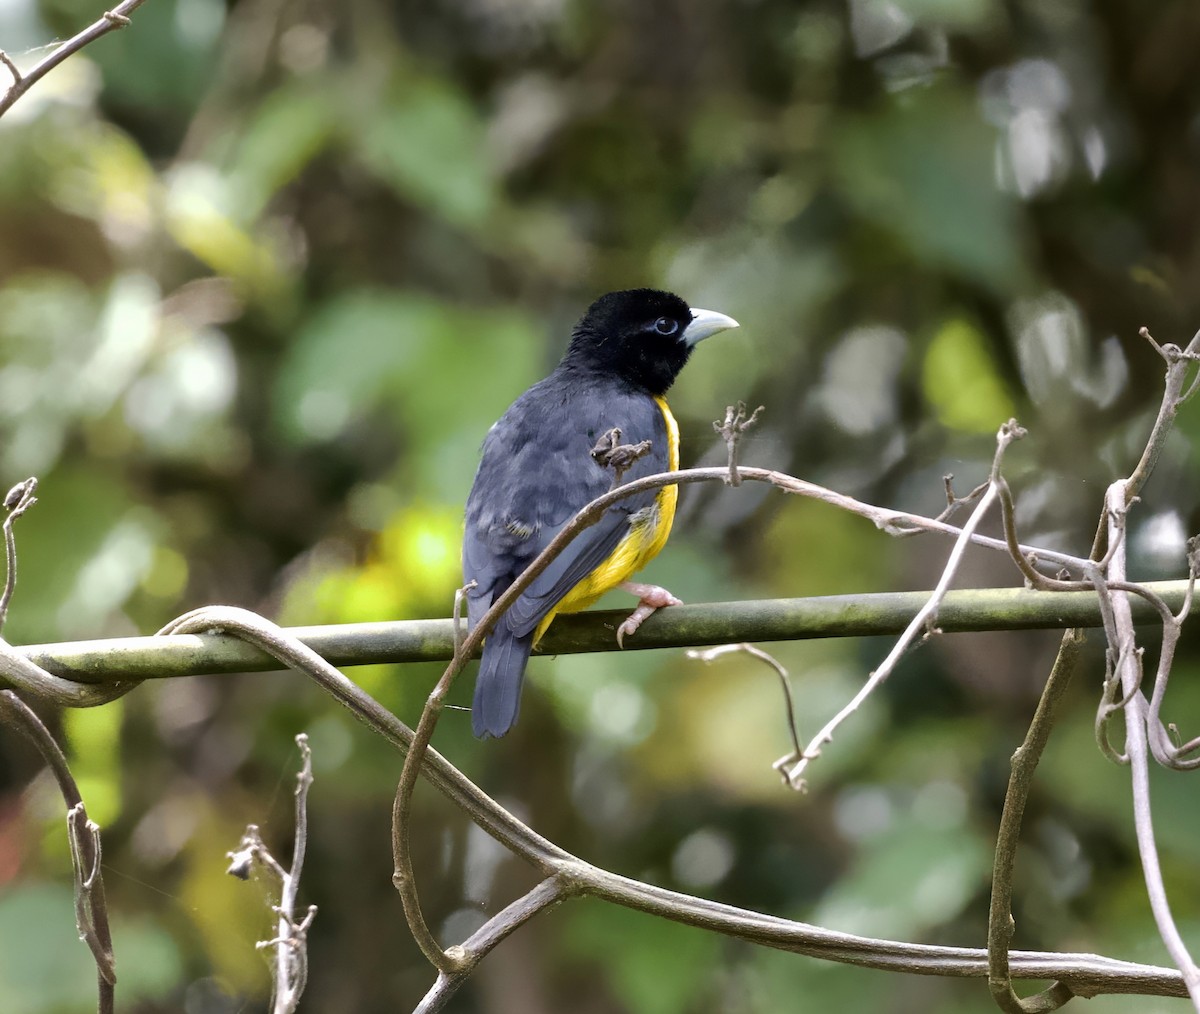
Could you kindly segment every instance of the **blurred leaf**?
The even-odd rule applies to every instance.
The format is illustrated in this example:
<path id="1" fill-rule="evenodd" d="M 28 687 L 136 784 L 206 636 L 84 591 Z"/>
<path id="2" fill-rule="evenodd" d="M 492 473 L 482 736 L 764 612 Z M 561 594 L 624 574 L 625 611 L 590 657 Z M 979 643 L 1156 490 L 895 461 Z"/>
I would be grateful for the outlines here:
<path id="1" fill-rule="evenodd" d="M 788 501 L 787 507 L 768 520 L 766 529 L 758 534 L 761 550 L 768 558 L 773 594 L 790 597 L 860 592 L 883 579 L 887 559 L 877 551 L 874 540 L 879 538 L 872 530 L 869 522 L 811 499 L 798 499 Z"/>
<path id="2" fill-rule="evenodd" d="M 464 499 L 478 459 L 478 449 L 489 426 L 536 376 L 537 334 L 523 317 L 502 309 L 463 310 L 420 295 L 363 289 L 345 294 L 326 304 L 301 328 L 280 371 L 275 388 L 275 416 L 292 440 L 332 440 L 354 423 L 386 407 L 404 432 L 429 435 L 414 448 L 415 466 L 427 490 L 453 503 Z"/>
<path id="3" fill-rule="evenodd" d="M 287 83 L 269 95 L 254 111 L 237 143 L 229 165 L 230 185 L 239 220 L 244 223 L 252 222 L 276 193 L 298 176 L 305 166 L 320 152 L 335 133 L 343 113 L 338 97 L 325 80 L 298 79 Z"/>
<path id="4" fill-rule="evenodd" d="M 13 475 L 43 472 L 57 462 L 72 417 L 82 409 L 87 386 L 77 382 L 77 366 L 87 357 L 93 342 L 93 322 L 97 309 L 96 301 L 81 282 L 66 275 L 37 273 L 12 279 L 0 292 L 0 421 L 4 427 L 3 464 Z"/>
<path id="5" fill-rule="evenodd" d="M 47 168 L 41 184 L 53 202 L 65 211 L 99 220 L 110 236 L 125 242 L 144 238 L 156 225 L 159 183 L 152 164 L 131 136 L 111 124 L 101 123 L 82 123 L 70 133 L 38 146 Z"/>
<path id="6" fill-rule="evenodd" d="M 404 197 L 462 227 L 480 227 L 495 202 L 495 186 L 488 170 L 483 125 L 475 110 L 451 82 L 444 79 L 426 78 L 398 81 L 383 92 L 378 105 L 358 103 L 351 107 L 354 145 L 367 167 Z"/>
<path id="7" fill-rule="evenodd" d="M 68 886 L 27 883 L 0 894 L 0 990 L 5 1014 L 63 1014 L 96 1009 L 96 969 L 87 946 L 79 940 L 75 927 L 73 894 Z M 114 949 L 119 979 L 118 1002 L 127 1006 L 146 1000 L 163 1000 L 177 984 L 183 967 L 175 944 L 162 929 L 145 920 L 127 921 L 116 916 L 113 921 Z"/>
<path id="8" fill-rule="evenodd" d="M 166 226 L 173 239 L 182 247 L 217 273 L 228 276 L 241 284 L 247 292 L 271 305 L 278 305 L 290 288 L 281 242 L 277 237 L 244 228 L 235 217 L 236 198 L 230 189 L 231 184 L 210 167 L 199 163 L 191 163 L 176 167 L 169 181 L 166 196 Z"/>
<path id="9" fill-rule="evenodd" d="M 828 1011 L 878 1012 L 895 1009 L 888 1002 L 896 993 L 896 975 L 863 968 L 825 962 L 766 948 L 754 948 L 748 955 L 747 993 L 751 1003 L 745 1010 L 754 1014 L 798 1009 L 797 998 L 804 997 L 805 1010 Z M 792 918 L 807 918 L 809 913 L 789 913 Z M 962 1009 L 954 1014 L 967 1014 Z"/>
<path id="10" fill-rule="evenodd" d="M 104 827 L 113 823 L 121 815 L 121 732 L 125 706 L 122 699 L 100 708 L 65 710 L 63 719 L 68 755 L 90 818 Z"/>
<path id="11" fill-rule="evenodd" d="M 971 898 L 986 886 L 991 864 L 990 844 L 981 835 L 961 822 L 956 826 L 927 825 L 908 814 L 858 853 L 849 871 L 843 874 L 824 898 L 811 920 L 827 928 L 884 937 L 916 938 L 957 917 Z"/>
<path id="12" fill-rule="evenodd" d="M 462 508 L 409 506 L 396 513 L 375 541 L 369 559 L 361 565 L 331 566 L 315 553 L 310 569 L 295 576 L 290 585 L 283 613 L 297 623 L 345 623 L 449 615 L 455 589 L 460 583 L 460 547 L 462 531 Z"/>
<path id="13" fill-rule="evenodd" d="M 928 26 L 943 27 L 950 30 L 973 32 L 995 29 L 1005 16 L 1004 8 L 994 0 L 891 0 L 895 7 L 906 14 L 916 23 Z"/>
<path id="14" fill-rule="evenodd" d="M 236 846 L 245 828 L 233 813 L 218 811 L 198 793 L 192 793 L 188 802 L 198 821 L 198 828 L 187 843 L 186 868 L 179 885 L 179 899 L 203 940 L 207 961 L 221 979 L 237 990 L 252 994 L 268 992 L 270 985 L 269 969 L 254 945 L 258 939 L 269 939 L 273 926 L 269 906 L 278 899 L 278 884 L 266 873 L 244 882 L 225 873 L 224 853 Z M 266 827 L 263 834 L 271 838 L 272 828 Z"/>
<path id="15" fill-rule="evenodd" d="M 837 181 L 848 202 L 866 219 L 894 234 L 926 266 L 956 274 L 1001 296 L 1012 293 L 1026 275 L 1016 201 L 997 187 L 993 169 L 994 132 L 981 120 L 972 102 L 961 91 L 943 87 L 923 92 L 907 91 L 891 98 L 883 109 L 871 115 L 849 118 L 833 136 L 832 152 Z"/>
<path id="16" fill-rule="evenodd" d="M 936 412 L 940 423 L 944 426 L 966 432 L 988 433 L 996 431 L 1000 425 L 1015 415 L 1015 406 L 995 366 L 983 335 L 967 321 L 959 318 L 946 321 L 934 335 L 925 352 L 922 375 L 925 396 Z"/>
<path id="17" fill-rule="evenodd" d="M 719 947 L 718 937 L 702 930 L 677 924 L 619 907 L 590 900 L 571 909 L 562 939 L 565 952 L 580 960 L 599 963 L 607 972 L 612 988 L 629 1010 L 644 1014 L 679 1014 L 690 1009 L 697 998 L 712 988 L 712 975 Z"/>
<path id="18" fill-rule="evenodd" d="M 107 618 L 112 610 L 120 607 L 131 588 L 123 587 L 125 575 L 139 581 L 144 547 L 146 566 L 149 562 L 149 546 L 134 529 L 126 529 L 129 539 L 111 541 L 129 506 L 127 490 L 117 478 L 104 469 L 84 467 L 76 464 L 43 477 L 37 505 L 16 524 L 20 577 L 6 634 L 18 643 L 54 639 L 63 636 L 97 636 L 104 631 L 93 625 L 97 615 Z M 96 569 L 94 586 L 83 587 L 80 582 L 89 563 L 101 558 L 107 544 L 112 551 L 130 555 L 112 561 L 119 572 L 115 583 L 108 583 L 112 575 Z M 75 590 L 90 595 L 85 610 L 63 608 Z"/>
<path id="19" fill-rule="evenodd" d="M 327 440 L 339 434 L 358 415 L 370 410 L 382 399 L 396 376 L 415 373 L 421 350 L 431 341 L 430 334 L 439 327 L 439 307 L 427 300 L 399 294 L 366 290 L 342 295 L 318 309 L 296 336 L 275 385 L 276 417 L 293 440 Z"/>

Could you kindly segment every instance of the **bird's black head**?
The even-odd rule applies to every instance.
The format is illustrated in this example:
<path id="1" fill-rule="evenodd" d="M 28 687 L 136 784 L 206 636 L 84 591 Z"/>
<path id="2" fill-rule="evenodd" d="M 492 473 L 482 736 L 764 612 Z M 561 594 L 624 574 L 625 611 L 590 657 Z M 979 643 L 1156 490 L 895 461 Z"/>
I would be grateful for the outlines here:
<path id="1" fill-rule="evenodd" d="M 575 327 L 563 362 L 564 366 L 591 369 L 621 377 L 654 395 L 662 395 L 667 391 L 687 361 L 695 344 L 707 336 L 739 326 L 732 318 L 710 311 L 692 309 L 679 296 L 650 288 L 610 292 L 595 301 Z"/>

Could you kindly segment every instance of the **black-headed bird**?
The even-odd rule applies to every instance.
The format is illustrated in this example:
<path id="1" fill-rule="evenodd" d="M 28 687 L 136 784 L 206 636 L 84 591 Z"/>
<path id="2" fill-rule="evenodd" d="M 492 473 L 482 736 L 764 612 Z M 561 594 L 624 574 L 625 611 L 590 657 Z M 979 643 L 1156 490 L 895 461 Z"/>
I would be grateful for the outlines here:
<path id="1" fill-rule="evenodd" d="M 591 457 L 598 440 L 616 428 L 623 444 L 651 443 L 623 476 L 625 481 L 678 468 L 678 428 L 664 397 L 699 341 L 739 325 L 731 317 L 690 307 L 678 296 L 649 288 L 612 292 L 595 300 L 573 330 L 567 350 L 553 372 L 519 397 L 485 436 L 480 464 L 466 505 L 463 570 L 468 589 L 468 623 L 473 628 L 499 596 L 582 507 L 612 487 L 614 474 Z M 557 613 L 581 611 L 619 584 L 639 597 L 639 607 L 620 628 L 619 637 L 629 636 L 654 608 L 681 603 L 665 589 L 627 581 L 663 548 L 672 526 L 678 489 L 668 486 L 628 497 L 610 508 L 599 522 L 583 531 L 511 605 L 485 640 L 472 708 L 474 735 L 502 737 L 516 721 L 525 669 L 531 651 Z"/>

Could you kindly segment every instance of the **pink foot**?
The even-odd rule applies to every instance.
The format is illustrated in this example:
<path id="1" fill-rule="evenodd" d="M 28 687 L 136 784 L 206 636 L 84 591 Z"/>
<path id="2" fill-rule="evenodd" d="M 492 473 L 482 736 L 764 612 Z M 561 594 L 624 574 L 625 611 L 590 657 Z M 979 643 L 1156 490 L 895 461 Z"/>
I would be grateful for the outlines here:
<path id="1" fill-rule="evenodd" d="M 645 619 L 659 608 L 681 605 L 684 603 L 666 589 L 659 586 L 634 582 L 625 582 L 619 586 L 624 590 L 639 597 L 639 605 L 621 625 L 617 631 L 617 639 L 619 647 L 623 648 L 623 637 L 633 635 Z"/>

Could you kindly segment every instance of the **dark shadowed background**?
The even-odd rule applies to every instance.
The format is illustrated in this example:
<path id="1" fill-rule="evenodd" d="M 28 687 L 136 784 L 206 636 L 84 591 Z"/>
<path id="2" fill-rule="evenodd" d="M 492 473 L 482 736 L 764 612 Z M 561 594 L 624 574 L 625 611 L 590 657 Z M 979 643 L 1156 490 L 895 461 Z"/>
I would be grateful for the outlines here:
<path id="1" fill-rule="evenodd" d="M 38 84 L 0 122 L 0 486 L 38 474 L 42 502 L 18 524 L 21 578 L 6 635 L 16 643 L 151 632 L 181 610 L 213 601 L 244 605 L 297 624 L 446 615 L 456 582 L 462 507 L 486 427 L 559 356 L 571 323 L 598 293 L 648 283 L 740 319 L 743 329 L 702 345 L 672 394 L 686 464 L 724 460 L 710 423 L 738 398 L 767 407 L 742 456 L 878 503 L 937 513 L 946 471 L 964 491 L 986 476 L 996 426 L 1014 414 L 1031 432 L 1007 457 L 1025 540 L 1086 554 L 1107 482 L 1132 468 L 1157 403 L 1163 366 L 1136 329 L 1183 344 L 1200 324 L 1200 8 L 1193 3 L 954 0 L 584 2 L 580 0 L 148 1 L 125 30 L 101 40 Z M 464 714 L 445 715 L 435 744 L 471 776 L 563 846 L 626 875 L 834 928 L 923 941 L 982 945 L 992 842 L 1008 768 L 1054 653 L 1055 634 L 950 635 L 916 653 L 823 754 L 804 797 L 782 788 L 769 763 L 788 749 L 778 690 L 768 670 L 737 657 L 706 666 L 670 651 L 535 660 L 519 727 L 504 741 L 476 744 Z M 305 1011 L 408 1011 L 433 978 L 407 931 L 390 879 L 389 816 L 399 758 L 301 677 L 277 674 L 164 681 L 105 708 L 56 716 L 93 816 L 102 821 L 123 1011 L 210 1014 L 263 1009 L 269 974 L 253 942 L 270 934 L 261 891 L 224 875 L 225 855 L 251 820 L 282 853 L 289 847 L 296 732 L 310 733 L 316 770 L 303 901 L 317 903 Z M 884 975 L 751 947 L 581 900 L 542 916 L 491 955 L 450 1009 L 485 1014 L 866 1011 L 946 1014 L 992 1010 L 984 984 Z M 1136 863 L 1126 771 L 1103 760 L 1091 737 L 1102 664 L 1094 647 L 1037 778 L 1016 875 L 1017 947 L 1085 950 L 1165 964 Z M 931 587 L 946 545 L 888 538 L 863 521 L 764 489 L 688 488 L 670 546 L 646 573 L 691 601 Z M 0 737 L 0 993 L 5 1014 L 94 1010 L 94 973 L 73 929 L 68 857 L 57 795 L 22 740 Z M 426 913 L 447 940 L 459 940 L 531 882 L 531 874 L 425 787 L 418 793 L 417 853 Z M 1184 535 L 1197 529 L 1199 405 L 1186 410 L 1132 525 L 1137 577 L 1180 576 Z M 1168 888 L 1186 933 L 1200 933 L 1200 776 L 1157 773 L 1155 787 Z M 851 695 L 889 643 L 851 640 L 781 645 L 809 736 Z M 102 12 L 83 0 L 3 0 L 0 46 L 24 65 Z M 351 674 L 411 724 L 439 666 L 355 669 Z M 1200 706 L 1197 642 L 1185 640 L 1167 716 L 1194 735 Z M 1017 584 L 1006 559 L 972 552 L 963 583 Z M 1185 1000 L 1089 1000 L 1091 1012 L 1183 1010 Z"/>

